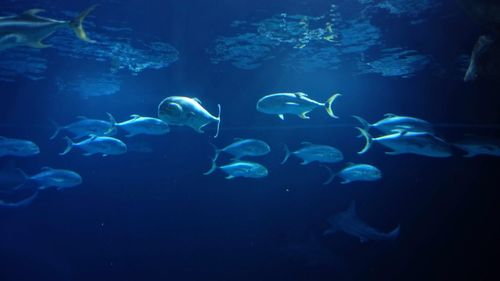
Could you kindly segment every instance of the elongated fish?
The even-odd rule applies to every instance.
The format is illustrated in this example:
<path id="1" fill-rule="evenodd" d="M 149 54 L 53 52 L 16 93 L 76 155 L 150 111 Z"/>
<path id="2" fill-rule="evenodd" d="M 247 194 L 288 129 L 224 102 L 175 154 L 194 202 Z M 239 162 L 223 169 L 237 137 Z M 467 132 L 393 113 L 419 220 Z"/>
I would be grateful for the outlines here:
<path id="1" fill-rule="evenodd" d="M 97 5 L 93 5 L 84 11 L 74 19 L 70 21 L 57 20 L 37 15 L 45 10 L 39 9 L 34 9 L 28 10 L 21 14 L 12 16 L 0 17 L 0 51 L 20 46 L 27 46 L 35 48 L 45 48 L 50 46 L 43 43 L 44 39 L 51 35 L 59 29 L 64 28 L 71 28 L 79 39 L 91 43 L 95 42 L 88 37 L 83 28 L 82 23 L 86 16 L 94 10 Z"/>
<path id="2" fill-rule="evenodd" d="M 143 117 L 139 115 L 135 114 L 131 115 L 132 119 L 119 123 L 117 123 L 112 115 L 108 113 L 113 127 L 117 127 L 124 130 L 129 134 L 125 137 L 132 137 L 136 135 L 142 134 L 151 135 L 160 135 L 168 133 L 170 130 L 168 124 L 161 120 L 156 118 L 148 117 Z"/>
<path id="3" fill-rule="evenodd" d="M 331 146 L 325 145 L 313 144 L 309 142 L 302 142 L 303 147 L 296 151 L 291 152 L 286 144 L 284 147 L 286 155 L 281 164 L 283 164 L 288 160 L 291 155 L 293 155 L 303 160 L 302 165 L 306 165 L 312 162 L 316 161 L 322 163 L 336 163 L 342 161 L 344 157 L 341 151 Z"/>
<path id="4" fill-rule="evenodd" d="M 500 156 L 500 139 L 480 137 L 471 137 L 464 139 L 452 144 L 454 145 L 467 153 L 464 157 L 472 157 L 480 155 Z"/>
<path id="5" fill-rule="evenodd" d="M 218 168 L 227 174 L 226 179 L 232 179 L 237 177 L 254 178 L 262 178 L 268 176 L 268 171 L 266 167 L 258 163 L 246 161 L 236 161 L 229 164 L 218 167 L 214 161 L 212 161 L 212 166 L 209 171 L 205 172 L 204 175 L 208 175 L 214 172 Z"/>
<path id="6" fill-rule="evenodd" d="M 220 125 L 221 108 L 220 103 L 218 106 L 219 112 L 217 117 L 212 115 L 204 108 L 203 108 L 199 99 L 180 96 L 172 96 L 164 99 L 158 106 L 158 117 L 170 125 L 183 126 L 187 126 L 192 128 L 199 133 L 205 133 L 202 129 L 205 126 L 213 122 L 217 122 L 217 130 L 214 137 L 218 137 Z"/>
<path id="7" fill-rule="evenodd" d="M 333 118 L 339 118 L 333 113 L 332 104 L 341 94 L 335 94 L 328 99 L 324 104 L 311 99 L 307 94 L 300 92 L 294 93 L 278 93 L 265 96 L 258 100 L 257 105 L 257 110 L 263 113 L 275 115 L 278 115 L 280 119 L 284 120 L 284 115 L 287 114 L 296 115 L 303 119 L 311 119 L 307 115 L 309 112 L 317 108 L 325 108 L 329 116 Z"/>
<path id="8" fill-rule="evenodd" d="M 36 155 L 40 153 L 39 147 L 34 143 L 30 141 L 26 140 L 8 138 L 0 136 L 0 157 L 5 156 L 18 156 L 23 157 Z"/>
<path id="9" fill-rule="evenodd" d="M 380 144 L 393 150 L 385 153 L 389 155 L 408 154 L 414 154 L 440 158 L 452 156 L 453 153 L 452 146 L 443 140 L 431 134 L 424 132 L 410 132 L 403 130 L 396 130 L 391 134 L 383 136 L 374 139 L 370 134 L 363 129 L 357 127 L 366 141 L 365 147 L 357 154 L 362 154 L 369 150 L 373 142 L 381 143 Z"/>
<path id="10" fill-rule="evenodd" d="M 113 126 L 113 120 L 107 121 L 96 119 L 91 119 L 84 116 L 77 116 L 78 121 L 69 124 L 64 126 L 59 126 L 56 122 L 52 121 L 56 129 L 56 130 L 50 138 L 50 139 L 54 139 L 62 130 L 66 131 L 72 134 L 74 139 L 78 139 L 86 137 L 90 135 L 103 136 L 111 136 L 115 134 L 116 130 Z"/>
<path id="11" fill-rule="evenodd" d="M 77 147 L 86 152 L 84 155 L 89 156 L 95 154 L 101 154 L 102 156 L 115 155 L 123 154 L 127 152 L 127 147 L 125 143 L 118 139 L 110 137 L 100 137 L 93 135 L 89 137 L 89 138 L 75 144 L 70 138 L 66 137 L 65 138 L 67 145 L 66 149 L 59 155 L 64 155 L 70 152 L 73 147 Z"/>
<path id="12" fill-rule="evenodd" d="M 4 200 L 0 199 L 0 208 L 14 208 L 26 206 L 30 204 L 35 200 L 39 193 L 39 192 L 37 189 L 33 194 L 26 198 L 21 200 L 12 202 L 8 202 Z"/>
<path id="13" fill-rule="evenodd" d="M 43 190 L 52 187 L 54 187 L 60 190 L 73 187 L 81 184 L 82 180 L 81 176 L 77 173 L 73 171 L 61 169 L 55 169 L 48 167 L 43 167 L 40 173 L 30 176 L 26 174 L 21 170 L 19 170 L 22 174 L 26 181 L 31 181 L 36 183 L 39 185 L 38 190 Z"/>
<path id="14" fill-rule="evenodd" d="M 215 155 L 213 161 L 216 161 L 220 153 L 224 152 L 230 154 L 234 157 L 233 160 L 238 160 L 243 157 L 248 156 L 261 156 L 265 155 L 269 153 L 271 149 L 267 143 L 261 140 L 255 139 L 247 139 L 235 138 L 235 142 L 221 149 L 219 149 L 213 145 L 215 151 Z"/>
<path id="15" fill-rule="evenodd" d="M 336 173 L 333 172 L 330 167 L 324 166 L 330 174 L 329 178 L 322 184 L 326 185 L 331 183 L 336 176 L 340 177 L 344 180 L 340 184 L 345 184 L 357 181 L 376 181 L 382 179 L 382 173 L 377 167 L 367 164 L 359 164 L 349 163 L 345 168 Z"/>
<path id="16" fill-rule="evenodd" d="M 356 119 L 362 124 L 364 130 L 368 132 L 370 128 L 375 128 L 383 133 L 388 134 L 393 133 L 393 129 L 400 129 L 408 131 L 417 132 L 426 132 L 434 135 L 434 129 L 432 124 L 424 120 L 418 118 L 407 116 L 400 116 L 390 113 L 386 113 L 384 119 L 380 120 L 375 123 L 371 124 L 364 119 L 358 116 L 354 115 L 352 116 Z"/>
<path id="17" fill-rule="evenodd" d="M 395 229 L 388 233 L 384 233 L 370 226 L 361 220 L 357 215 L 356 208 L 354 200 L 350 206 L 347 210 L 339 213 L 327 220 L 330 226 L 324 233 L 325 236 L 333 234 L 340 230 L 344 232 L 349 235 L 359 238 L 360 242 L 363 243 L 367 242 L 370 240 L 378 241 L 383 240 L 394 240 L 398 238 L 400 233 L 400 226 L 396 227 Z"/>

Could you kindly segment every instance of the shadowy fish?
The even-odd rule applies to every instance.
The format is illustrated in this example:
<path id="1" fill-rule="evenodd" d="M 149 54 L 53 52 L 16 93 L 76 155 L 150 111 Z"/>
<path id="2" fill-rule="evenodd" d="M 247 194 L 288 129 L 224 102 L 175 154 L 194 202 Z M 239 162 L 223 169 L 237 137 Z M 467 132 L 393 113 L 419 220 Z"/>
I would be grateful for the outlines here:
<path id="1" fill-rule="evenodd" d="M 362 154 L 369 150 L 373 142 L 377 142 L 384 146 L 394 150 L 390 152 L 385 153 L 389 155 L 406 154 L 414 154 L 435 157 L 450 157 L 453 153 L 451 145 L 439 138 L 426 132 L 407 132 L 409 131 L 395 129 L 392 134 L 374 138 L 367 132 L 363 129 L 357 127 L 361 134 L 366 140 L 366 146 L 357 154 Z"/>
<path id="2" fill-rule="evenodd" d="M 64 138 L 67 142 L 67 148 L 59 155 L 64 155 L 70 152 L 73 147 L 77 147 L 85 151 L 84 155 L 89 156 L 95 154 L 102 154 L 103 157 L 110 155 L 116 155 L 123 154 L 127 152 L 127 147 L 125 143 L 118 139 L 110 137 L 100 137 L 92 135 L 87 139 L 77 143 L 74 143 L 70 138 L 66 137 Z"/>
<path id="3" fill-rule="evenodd" d="M 93 5 L 84 11 L 74 19 L 70 21 L 65 21 L 57 20 L 37 15 L 45 10 L 39 9 L 34 9 L 28 10 L 18 15 L 0 17 L 0 51 L 10 48 L 21 46 L 27 46 L 35 48 L 45 48 L 50 46 L 43 43 L 42 41 L 59 29 L 68 27 L 72 28 L 78 38 L 84 41 L 93 43 L 94 41 L 88 38 L 83 28 L 82 23 L 85 18 L 90 12 L 94 10 L 97 5 Z"/>
<path id="4" fill-rule="evenodd" d="M 26 206 L 32 203 L 34 200 L 38 195 L 39 191 L 37 189 L 33 194 L 26 198 L 15 202 L 8 202 L 0 199 L 0 208 L 14 208 Z"/>
<path id="5" fill-rule="evenodd" d="M 53 169 L 49 167 L 43 167 L 41 172 L 32 176 L 28 176 L 21 170 L 19 170 L 22 174 L 26 181 L 31 181 L 39 184 L 38 190 L 42 190 L 46 189 L 50 187 L 55 187 L 60 190 L 76 186 L 82 183 L 82 177 L 77 173 L 69 170 L 57 169 Z"/>
<path id="6" fill-rule="evenodd" d="M 369 131 L 370 128 L 374 128 L 386 134 L 394 133 L 393 132 L 394 129 L 400 129 L 408 131 L 417 132 L 426 132 L 434 135 L 434 129 L 432 124 L 424 120 L 413 117 L 405 116 L 400 116 L 390 113 L 384 114 L 385 118 L 373 124 L 368 123 L 367 121 L 360 117 L 355 115 L 352 116 L 359 121 L 362 125 L 365 131 Z"/>
<path id="7" fill-rule="evenodd" d="M 260 156 L 268 154 L 271 150 L 268 144 L 261 140 L 255 139 L 247 139 L 235 138 L 235 142 L 221 149 L 219 149 L 213 145 L 215 151 L 215 155 L 213 161 L 216 161 L 219 155 L 223 152 L 228 153 L 234 156 L 232 160 L 238 160 L 243 157 L 248 156 Z"/>
<path id="8" fill-rule="evenodd" d="M 36 144 L 32 142 L 27 140 L 15 139 L 8 138 L 0 136 L 0 157 L 5 156 L 19 156 L 23 157 L 28 156 L 32 156 L 40 153 L 40 149 Z"/>
<path id="9" fill-rule="evenodd" d="M 463 150 L 468 153 L 463 157 L 473 157 L 479 155 L 483 155 L 500 156 L 500 139 L 486 138 L 470 137 L 457 142 L 453 144 L 457 147 Z"/>
<path id="10" fill-rule="evenodd" d="M 73 136 L 74 139 L 79 139 L 90 135 L 103 136 L 110 136 L 115 134 L 116 130 L 113 126 L 113 120 L 107 121 L 96 119 L 90 119 L 81 115 L 76 118 L 80 120 L 69 124 L 65 126 L 60 126 L 52 120 L 56 130 L 50 138 L 53 139 L 63 130 L 70 132 Z"/>
<path id="11" fill-rule="evenodd" d="M 482 76 L 487 75 L 495 72 L 489 69 L 493 69 L 488 65 L 496 58 L 493 56 L 497 56 L 496 61 L 496 66 L 498 66 L 498 51 L 499 49 L 493 38 L 489 36 L 484 35 L 480 36 L 474 47 L 472 51 L 470 60 L 469 65 L 466 72 L 464 76 L 464 82 L 471 82 Z M 497 75 L 499 70 L 496 69 Z"/>
<path id="12" fill-rule="evenodd" d="M 112 115 L 108 113 L 110 119 L 113 127 L 118 127 L 128 132 L 128 136 L 127 134 L 126 137 L 132 137 L 139 134 L 154 135 L 160 135 L 168 133 L 170 129 L 169 128 L 168 124 L 161 120 L 156 118 L 147 117 L 143 117 L 135 114 L 131 115 L 132 119 L 119 123 L 117 123 Z"/>
<path id="13" fill-rule="evenodd" d="M 348 209 L 335 215 L 328 220 L 330 227 L 324 233 L 325 236 L 333 234 L 340 230 L 344 232 L 349 235 L 359 238 L 361 243 L 369 242 L 367 241 L 372 240 L 377 241 L 384 240 L 394 240 L 398 238 L 400 233 L 400 226 L 396 227 L 395 229 L 388 233 L 384 233 L 379 231 L 368 225 L 364 222 L 357 216 L 356 211 L 355 202 L 353 201 Z"/>
<path id="14" fill-rule="evenodd" d="M 268 176 L 268 171 L 266 167 L 260 164 L 254 162 L 244 161 L 236 161 L 229 164 L 218 167 L 214 161 L 212 161 L 212 166 L 210 170 L 204 173 L 204 175 L 208 175 L 214 172 L 218 168 L 227 174 L 226 179 L 231 179 L 236 177 L 255 178 L 262 178 Z"/>
<path id="15" fill-rule="evenodd" d="M 302 142 L 303 147 L 297 151 L 291 152 L 286 144 L 284 147 L 286 154 L 281 164 L 285 163 L 291 155 L 293 155 L 303 160 L 301 165 L 305 165 L 315 161 L 322 163 L 335 163 L 339 162 L 343 160 L 343 155 L 341 151 L 333 147 L 325 145 L 320 145 L 314 144 L 307 142 Z"/>
<path id="16" fill-rule="evenodd" d="M 187 126 L 192 128 L 199 133 L 205 133 L 202 129 L 205 126 L 213 122 L 217 122 L 217 130 L 214 137 L 217 137 L 219 133 L 221 110 L 220 103 L 218 106 L 219 112 L 217 117 L 212 115 L 204 108 L 203 108 L 199 99 L 180 96 L 172 96 L 164 99 L 158 106 L 158 117 L 170 125 Z"/>
<path id="17" fill-rule="evenodd" d="M 307 115 L 309 112 L 317 108 L 325 108 L 329 116 L 333 118 L 339 118 L 332 112 L 332 104 L 337 97 L 342 96 L 339 94 L 335 94 L 328 99 L 325 103 L 318 102 L 309 98 L 307 94 L 300 92 L 294 93 L 278 93 L 265 96 L 258 100 L 257 105 L 257 110 L 263 113 L 269 114 L 278 115 L 280 119 L 284 120 L 284 114 L 296 115 L 303 119 L 311 119 Z"/>
<path id="18" fill-rule="evenodd" d="M 382 175 L 381 171 L 377 168 L 371 165 L 365 164 L 357 164 L 349 163 L 346 167 L 337 173 L 333 172 L 329 166 L 323 166 L 329 171 L 330 177 L 322 184 L 326 185 L 332 182 L 335 177 L 340 177 L 344 180 L 340 184 L 345 184 L 357 181 L 376 181 L 381 179 Z"/>

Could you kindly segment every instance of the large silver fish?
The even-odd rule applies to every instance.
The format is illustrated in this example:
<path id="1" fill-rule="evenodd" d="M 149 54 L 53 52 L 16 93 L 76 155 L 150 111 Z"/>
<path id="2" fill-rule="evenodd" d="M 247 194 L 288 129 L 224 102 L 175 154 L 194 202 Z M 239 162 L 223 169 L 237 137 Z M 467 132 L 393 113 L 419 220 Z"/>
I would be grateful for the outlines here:
<path id="1" fill-rule="evenodd" d="M 19 156 L 23 157 L 27 156 L 31 156 L 39 154 L 40 150 L 38 146 L 34 143 L 30 141 L 26 140 L 17 139 L 13 139 L 0 136 L 0 157 L 5 156 Z"/>
<path id="2" fill-rule="evenodd" d="M 59 29 L 64 28 L 72 28 L 77 37 L 86 42 L 95 42 L 89 38 L 83 28 L 82 23 L 85 18 L 90 12 L 94 10 L 97 5 L 93 5 L 84 11 L 74 19 L 69 21 L 61 20 L 57 20 L 37 15 L 45 10 L 39 9 L 34 9 L 28 10 L 21 14 L 10 16 L 0 17 L 0 51 L 20 46 L 27 46 L 35 48 L 43 48 L 50 47 L 50 45 L 44 44 L 43 40 Z"/>
<path id="3" fill-rule="evenodd" d="M 257 110 L 263 113 L 275 115 L 278 115 L 280 119 L 284 120 L 284 115 L 287 114 L 296 115 L 303 119 L 311 119 L 307 115 L 309 112 L 317 108 L 324 108 L 332 118 L 339 118 L 333 113 L 332 104 L 336 98 L 340 96 L 340 94 L 335 94 L 328 99 L 324 104 L 311 99 L 307 94 L 300 92 L 295 93 L 278 93 L 265 96 L 260 99 L 257 103 Z"/>
<path id="4" fill-rule="evenodd" d="M 204 175 L 208 175 L 212 173 L 218 168 L 227 174 L 226 179 L 232 179 L 237 177 L 254 178 L 262 178 L 268 176 L 268 171 L 266 167 L 258 163 L 246 161 L 236 161 L 229 164 L 218 167 L 214 161 L 212 161 L 212 166 L 210 170 L 204 173 Z"/>
<path id="5" fill-rule="evenodd" d="M 245 139 L 235 138 L 235 142 L 219 150 L 216 146 L 213 146 L 215 151 L 215 155 L 213 161 L 216 161 L 220 153 L 224 152 L 230 154 L 234 156 L 233 160 L 238 160 L 243 157 L 248 156 L 260 156 L 265 155 L 269 153 L 271 149 L 267 143 L 261 140 L 255 139 Z"/>
<path id="6" fill-rule="evenodd" d="M 356 207 L 354 201 L 353 201 L 348 209 L 335 215 L 328 220 L 330 227 L 324 233 L 325 236 L 333 234 L 340 230 L 344 232 L 349 235 L 359 238 L 360 242 L 363 243 L 367 242 L 370 240 L 378 241 L 381 240 L 394 240 L 398 238 L 400 233 L 400 226 L 396 227 L 395 229 L 388 233 L 383 233 L 368 225 L 364 222 L 357 216 Z"/>
<path id="7" fill-rule="evenodd" d="M 62 130 L 72 133 L 74 139 L 79 139 L 90 135 L 103 136 L 110 136 L 116 134 L 116 129 L 113 125 L 114 120 L 111 119 L 112 116 L 108 115 L 110 117 L 110 121 L 101 120 L 97 119 L 91 119 L 84 116 L 77 116 L 78 121 L 69 124 L 64 126 L 59 126 L 54 120 L 52 122 L 56 129 L 50 139 L 54 139 Z"/>
<path id="8" fill-rule="evenodd" d="M 284 159 L 281 164 L 285 163 L 291 155 L 293 155 L 303 160 L 302 165 L 306 165 L 312 162 L 316 161 L 322 163 L 335 163 L 339 162 L 343 160 L 343 155 L 341 151 L 331 146 L 314 144 L 307 142 L 302 142 L 303 147 L 296 151 L 292 152 L 291 153 L 287 145 L 284 146 L 286 155 Z"/>
<path id="9" fill-rule="evenodd" d="M 132 119 L 119 123 L 115 121 L 114 117 L 108 113 L 109 117 L 112 122 L 113 127 L 117 127 L 124 130 L 129 133 L 125 137 L 132 137 L 136 135 L 142 134 L 151 135 L 160 135 L 168 133 L 170 129 L 167 123 L 159 119 L 150 117 L 143 117 L 136 114 L 131 115 Z"/>
<path id="10" fill-rule="evenodd" d="M 199 99 L 180 96 L 172 96 L 164 99 L 158 106 L 158 117 L 170 125 L 183 126 L 187 126 L 192 128 L 199 133 L 205 133 L 202 129 L 205 126 L 213 122 L 217 122 L 217 130 L 214 137 L 217 137 L 219 133 L 221 109 L 220 103 L 218 106 L 219 112 L 217 117 L 212 115 L 204 108 L 203 108 Z"/>
<path id="11" fill-rule="evenodd" d="M 55 187 L 60 190 L 76 186 L 82 183 L 82 179 L 80 175 L 73 171 L 61 169 L 55 169 L 48 167 L 43 167 L 41 172 L 32 176 L 28 176 L 21 170 L 19 170 L 23 175 L 26 181 L 31 181 L 39 184 L 38 190 L 42 190 L 46 189 L 50 187 Z"/>
<path id="12" fill-rule="evenodd" d="M 127 152 L 127 145 L 118 139 L 110 137 L 101 137 L 93 135 L 89 137 L 89 138 L 75 144 L 70 138 L 66 137 L 65 138 L 67 145 L 66 149 L 61 153 L 58 154 L 64 155 L 70 152 L 73 147 L 77 147 L 86 152 L 84 155 L 86 156 L 90 156 L 94 154 L 101 154 L 102 156 L 115 155 L 123 154 Z"/>
<path id="13" fill-rule="evenodd" d="M 340 177 L 344 180 L 340 184 L 345 184 L 350 183 L 356 181 L 376 181 L 382 178 L 382 173 L 377 167 L 367 164 L 357 164 L 349 163 L 345 168 L 341 170 L 337 173 L 335 173 L 327 166 L 323 166 L 330 172 L 330 177 L 322 184 L 326 185 L 332 182 L 335 177 Z"/>
<path id="14" fill-rule="evenodd" d="M 356 119 L 362 124 L 364 130 L 369 131 L 370 128 L 374 128 L 386 134 L 392 133 L 394 129 L 400 129 L 415 132 L 427 132 L 434 135 L 434 129 L 432 124 L 424 120 L 418 118 L 407 116 L 400 116 L 390 113 L 386 113 L 384 119 L 380 120 L 375 123 L 371 124 L 364 119 L 358 116 L 354 115 L 352 116 Z"/>

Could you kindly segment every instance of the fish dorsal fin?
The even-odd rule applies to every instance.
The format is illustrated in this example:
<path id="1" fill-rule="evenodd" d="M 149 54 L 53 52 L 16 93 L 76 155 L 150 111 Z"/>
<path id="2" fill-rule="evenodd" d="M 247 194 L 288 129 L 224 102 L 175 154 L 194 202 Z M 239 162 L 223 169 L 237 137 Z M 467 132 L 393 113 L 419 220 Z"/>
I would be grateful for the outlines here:
<path id="1" fill-rule="evenodd" d="M 91 141 L 97 138 L 98 136 L 94 134 L 90 134 L 89 136 L 89 140 L 91 140 Z"/>
<path id="2" fill-rule="evenodd" d="M 21 16 L 26 17 L 37 17 L 37 13 L 38 14 L 45 11 L 44 9 L 38 9 L 34 8 L 36 9 L 31 9 L 24 11 L 21 15 Z"/>
<path id="3" fill-rule="evenodd" d="M 305 93 L 301 92 L 295 92 L 294 94 L 299 98 L 305 97 L 309 96 Z"/>
<path id="4" fill-rule="evenodd" d="M 80 120 L 84 120 L 89 119 L 87 117 L 83 116 L 76 116 L 76 119 Z"/>
<path id="5" fill-rule="evenodd" d="M 388 113 L 384 114 L 384 117 L 388 118 L 392 118 L 398 116 L 395 114 L 391 113 Z"/>
<path id="6" fill-rule="evenodd" d="M 54 170 L 52 168 L 45 166 L 46 167 L 42 167 L 41 170 L 42 171 L 47 171 Z"/>
<path id="7" fill-rule="evenodd" d="M 130 118 L 137 119 L 141 117 L 141 116 L 137 114 L 133 114 L 129 116 L 132 117 Z"/>
<path id="8" fill-rule="evenodd" d="M 346 167 L 351 167 L 357 165 L 355 163 L 351 162 L 347 162 L 346 165 Z"/>
<path id="9" fill-rule="evenodd" d="M 347 210 L 346 211 L 350 216 L 355 217 L 357 216 L 356 205 L 355 201 L 352 201 Z"/>
<path id="10" fill-rule="evenodd" d="M 195 97 L 192 98 L 192 99 L 201 105 L 202 103 L 200 99 Z"/>

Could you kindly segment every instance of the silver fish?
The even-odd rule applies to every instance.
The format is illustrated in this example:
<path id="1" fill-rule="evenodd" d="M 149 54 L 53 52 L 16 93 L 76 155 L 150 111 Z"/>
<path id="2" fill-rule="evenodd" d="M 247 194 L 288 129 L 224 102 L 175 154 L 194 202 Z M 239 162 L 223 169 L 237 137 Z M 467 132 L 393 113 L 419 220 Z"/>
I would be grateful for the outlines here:
<path id="1" fill-rule="evenodd" d="M 117 123 L 112 115 L 108 113 L 113 127 L 117 127 L 122 129 L 128 132 L 128 136 L 127 134 L 126 137 L 132 137 L 139 134 L 154 135 L 160 135 L 168 133 L 170 130 L 168 124 L 161 120 L 156 118 L 148 117 L 143 117 L 136 114 L 131 115 L 132 119 L 119 123 Z"/>
<path id="2" fill-rule="evenodd" d="M 375 138 L 374 138 L 367 132 L 363 129 L 357 127 L 361 134 L 365 138 L 366 142 L 365 147 L 357 154 L 362 154 L 369 150 L 369 149 L 374 141 L 393 150 L 393 151 L 385 153 L 389 155 L 408 154 L 414 154 L 440 158 L 449 157 L 453 154 L 452 146 L 443 140 L 433 135 L 426 132 L 410 132 L 403 130 L 396 130 L 391 134 Z"/>
<path id="3" fill-rule="evenodd" d="M 337 97 L 342 96 L 337 93 L 332 96 L 324 103 L 318 102 L 309 98 L 307 94 L 300 92 L 295 93 L 278 93 L 265 96 L 258 100 L 256 108 L 259 111 L 267 114 L 278 115 L 280 119 L 284 120 L 284 115 L 287 114 L 296 115 L 303 119 L 311 119 L 307 115 L 309 112 L 317 108 L 325 108 L 329 116 L 333 118 L 339 118 L 333 113 L 332 104 Z"/>
<path id="4" fill-rule="evenodd" d="M 375 128 L 383 133 L 388 134 L 393 133 L 393 129 L 400 129 L 408 131 L 417 132 L 426 132 L 434 135 L 434 128 L 432 124 L 424 120 L 418 118 L 407 116 L 400 116 L 390 113 L 386 113 L 384 119 L 380 120 L 375 123 L 371 124 L 364 119 L 358 116 L 354 115 L 352 116 L 356 119 L 362 124 L 364 130 L 368 132 L 370 128 Z"/>
<path id="5" fill-rule="evenodd" d="M 59 29 L 64 28 L 72 28 L 78 38 L 84 41 L 93 43 L 94 41 L 87 36 L 83 28 L 82 23 L 85 18 L 90 12 L 94 10 L 97 5 L 93 5 L 84 11 L 74 19 L 70 21 L 57 20 L 37 15 L 45 10 L 39 9 L 34 9 L 28 10 L 21 14 L 10 16 L 0 17 L 0 51 L 20 46 L 27 46 L 35 48 L 46 48 L 51 46 L 43 43 L 42 41 Z"/>
<path id="6" fill-rule="evenodd" d="M 268 176 L 268 171 L 266 167 L 260 164 L 254 162 L 244 161 L 236 161 L 229 164 L 218 167 L 214 161 L 212 161 L 212 166 L 210 170 L 204 173 L 204 175 L 209 175 L 218 168 L 227 174 L 226 179 L 231 179 L 236 177 L 255 178 L 262 178 Z"/>
<path id="7" fill-rule="evenodd" d="M 103 136 L 111 136 L 116 134 L 116 130 L 113 126 L 113 120 L 107 121 L 96 119 L 92 119 L 82 116 L 77 116 L 78 121 L 69 124 L 64 126 L 60 126 L 52 120 L 53 125 L 56 127 L 56 130 L 50 138 L 50 139 L 54 139 L 62 130 L 70 132 L 74 136 L 71 136 L 75 139 L 79 139 L 90 135 Z"/>
<path id="8" fill-rule="evenodd" d="M 180 96 L 172 96 L 164 99 L 158 106 L 158 117 L 170 125 L 183 126 L 187 126 L 192 128 L 199 133 L 205 133 L 202 129 L 205 126 L 213 122 L 217 122 L 217 130 L 215 136 L 216 138 L 219 133 L 221 110 L 220 103 L 218 106 L 219 112 L 217 117 L 212 115 L 204 108 L 203 108 L 199 99 Z"/>
<path id="9" fill-rule="evenodd" d="M 77 147 L 85 151 L 84 155 L 89 156 L 95 154 L 102 154 L 102 156 L 115 155 L 123 154 L 127 152 L 127 147 L 125 143 L 118 139 L 110 137 L 101 137 L 93 135 L 89 137 L 89 138 L 75 144 L 70 138 L 66 137 L 65 138 L 67 145 L 66 149 L 61 153 L 58 154 L 64 155 L 70 152 L 73 147 Z"/>
<path id="10" fill-rule="evenodd" d="M 367 164 L 357 164 L 349 163 L 348 166 L 341 170 L 337 173 L 333 173 L 329 166 L 323 166 L 330 172 L 330 177 L 322 184 L 326 185 L 332 182 L 335 177 L 340 177 L 344 180 L 340 184 L 345 184 L 357 181 L 376 181 L 382 179 L 382 173 L 379 169 L 374 166 Z"/>
<path id="11" fill-rule="evenodd" d="M 316 161 L 322 163 L 336 163 L 342 161 L 344 157 L 341 151 L 331 146 L 314 144 L 307 142 L 302 142 L 303 147 L 297 151 L 291 152 L 290 151 L 287 145 L 284 146 L 286 154 L 284 160 L 280 163 L 283 164 L 288 160 L 291 155 L 293 155 L 303 160 L 302 165 L 306 165 L 312 162 Z"/>
<path id="12" fill-rule="evenodd" d="M 480 155 L 500 156 L 500 139 L 474 137 L 470 137 L 454 143 L 452 144 L 468 153 L 463 157 L 472 157 Z"/>
<path id="13" fill-rule="evenodd" d="M 367 242 L 370 240 L 378 241 L 383 240 L 394 240 L 398 238 L 400 233 L 400 226 L 396 227 L 395 229 L 388 233 L 383 233 L 368 225 L 360 219 L 357 215 L 356 208 L 354 200 L 348 209 L 335 215 L 328 220 L 330 227 L 324 233 L 325 236 L 333 234 L 340 230 L 344 232 L 349 235 L 359 238 L 360 242 L 363 243 Z"/>
<path id="14" fill-rule="evenodd" d="M 0 136 L 0 157 L 5 156 L 22 156 L 20 157 L 32 156 L 40 153 L 40 149 L 36 144 L 32 142 L 27 140 L 15 139 L 8 138 Z"/>
<path id="15" fill-rule="evenodd" d="M 42 190 L 46 189 L 50 187 L 55 187 L 60 190 L 76 186 L 81 184 L 82 180 L 81 176 L 77 173 L 73 171 L 61 169 L 55 169 L 48 167 L 43 167 L 41 172 L 32 176 L 27 176 L 24 172 L 20 170 L 26 180 L 27 181 L 31 181 L 39 184 L 38 190 Z"/>
<path id="16" fill-rule="evenodd" d="M 269 153 L 271 149 L 267 143 L 261 140 L 255 139 L 245 139 L 235 138 L 235 142 L 219 150 L 216 146 L 213 146 L 215 151 L 215 155 L 213 161 L 216 161 L 219 155 L 223 152 L 228 153 L 234 156 L 233 160 L 238 160 L 243 157 L 248 156 L 261 156 L 265 155 Z"/>

